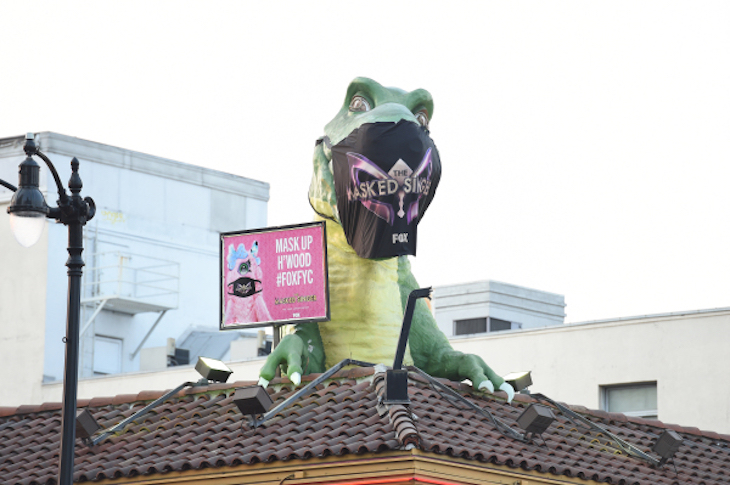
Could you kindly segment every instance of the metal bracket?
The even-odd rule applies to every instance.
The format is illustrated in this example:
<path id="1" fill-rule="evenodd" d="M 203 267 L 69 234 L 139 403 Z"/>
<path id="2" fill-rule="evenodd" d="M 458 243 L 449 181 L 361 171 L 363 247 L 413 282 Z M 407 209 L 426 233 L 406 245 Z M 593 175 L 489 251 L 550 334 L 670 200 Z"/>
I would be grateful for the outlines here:
<path id="1" fill-rule="evenodd" d="M 624 452 L 630 455 L 645 461 L 654 466 L 661 466 L 660 461 L 634 446 L 626 442 L 622 439 L 599 425 L 592 422 L 576 413 L 565 406 L 539 393 L 531 394 L 531 396 L 549 403 L 557 408 L 574 423 L 583 425 L 592 430 L 603 434 L 609 437 L 616 442 L 619 448 Z"/>
<path id="2" fill-rule="evenodd" d="M 191 382 L 186 382 L 175 388 L 149 404 L 133 415 L 125 419 L 111 428 L 107 428 L 99 435 L 92 439 L 90 439 L 91 445 L 95 445 L 103 441 L 108 436 L 125 428 L 127 424 L 136 420 L 158 405 L 162 403 L 183 389 L 182 388 L 199 386 L 208 384 L 208 379 L 202 378 L 195 383 Z"/>
<path id="3" fill-rule="evenodd" d="M 130 360 L 133 360 L 140 351 L 147 340 L 158 324 L 167 312 L 169 310 L 163 310 L 160 314 L 147 333 L 134 351 L 130 355 Z"/>
<path id="4" fill-rule="evenodd" d="M 451 397 L 463 403 L 476 412 L 490 419 L 493 424 L 502 434 L 506 436 L 522 442 L 527 442 L 524 436 L 520 433 L 516 431 L 503 421 L 498 418 L 486 409 L 477 406 L 452 389 L 437 380 L 422 370 L 414 366 L 409 366 L 408 369 L 414 371 L 426 379 L 431 383 L 447 393 Z"/>
<path id="5" fill-rule="evenodd" d="M 314 391 L 315 387 L 330 377 L 343 368 L 348 365 L 355 365 L 363 367 L 374 367 L 375 364 L 349 359 L 344 359 L 291 396 L 273 409 L 264 414 L 261 419 L 257 420 L 255 416 L 251 416 L 251 425 L 255 428 L 274 416 L 297 400 L 302 398 Z"/>
<path id="6" fill-rule="evenodd" d="M 105 305 L 109 299 L 105 299 L 97 306 L 92 315 L 81 330 L 80 332 L 80 336 L 83 336 L 88 328 L 98 315 Z"/>

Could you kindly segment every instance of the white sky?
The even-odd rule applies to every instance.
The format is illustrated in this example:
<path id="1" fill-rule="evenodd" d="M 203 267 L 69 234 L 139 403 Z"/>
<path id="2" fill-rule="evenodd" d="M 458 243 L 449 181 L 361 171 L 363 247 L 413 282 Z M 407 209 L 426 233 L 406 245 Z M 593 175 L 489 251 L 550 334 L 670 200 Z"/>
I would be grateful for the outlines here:
<path id="1" fill-rule="evenodd" d="M 433 203 L 420 226 L 414 272 L 422 287 L 492 279 L 566 295 L 567 322 L 730 306 L 730 2 L 672 1 L 626 2 L 198 2 L 51 2 L 5 1 L 0 8 L 0 45 L 3 55 L 0 82 L 0 138 L 32 131 L 53 131 L 270 182 L 269 225 L 304 222 L 313 219 L 307 198 L 314 141 L 341 106 L 347 85 L 356 76 L 370 77 L 385 85 L 430 90 L 436 103 L 430 132 L 440 151 L 444 172 Z"/>

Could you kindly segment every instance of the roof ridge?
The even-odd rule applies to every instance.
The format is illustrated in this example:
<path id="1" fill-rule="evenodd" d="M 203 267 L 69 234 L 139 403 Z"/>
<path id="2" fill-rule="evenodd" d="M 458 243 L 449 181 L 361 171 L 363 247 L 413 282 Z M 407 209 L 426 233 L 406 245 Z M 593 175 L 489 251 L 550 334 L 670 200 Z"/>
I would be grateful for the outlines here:
<path id="1" fill-rule="evenodd" d="M 382 416 L 387 413 L 389 417 L 390 422 L 394 429 L 396 438 L 404 450 L 409 450 L 415 447 L 421 449 L 421 439 L 412 413 L 409 406 L 401 404 L 387 404 L 383 402 L 385 383 L 385 373 L 380 372 L 375 374 L 373 383 L 378 400 L 378 413 Z"/>
<path id="2" fill-rule="evenodd" d="M 88 407 L 99 407 L 110 405 L 128 404 L 140 401 L 152 401 L 159 398 L 172 389 L 165 390 L 143 390 L 135 394 L 120 394 L 113 396 L 103 396 L 77 400 L 77 409 Z M 256 381 L 241 380 L 227 383 L 211 383 L 204 385 L 189 387 L 170 397 L 180 397 L 251 386 L 256 385 Z M 17 406 L 0 406 L 0 417 L 35 413 L 39 412 L 60 410 L 63 402 L 44 402 L 40 404 L 25 404 Z M 374 368 L 367 367 L 344 368 L 327 380 L 344 379 L 360 379 L 374 375 Z M 283 376 L 272 380 L 270 385 L 289 385 L 293 384 L 287 377 Z M 303 383 L 312 381 L 322 374 L 309 374 L 301 377 Z"/>
<path id="3" fill-rule="evenodd" d="M 108 405 L 114 405 L 127 404 L 142 401 L 151 401 L 157 399 L 172 389 L 165 390 L 143 390 L 135 394 L 118 394 L 114 396 L 104 396 L 82 399 L 77 399 L 77 409 L 88 407 L 100 407 Z M 14 415 L 27 414 L 39 412 L 60 410 L 62 407 L 62 402 L 45 402 L 40 404 L 0 407 L 0 417 L 4 417 Z M 172 397 L 181 397 L 186 395 L 202 393 L 219 390 L 237 388 L 255 384 L 255 381 L 236 381 L 232 383 L 215 383 L 187 388 L 182 390 Z"/>

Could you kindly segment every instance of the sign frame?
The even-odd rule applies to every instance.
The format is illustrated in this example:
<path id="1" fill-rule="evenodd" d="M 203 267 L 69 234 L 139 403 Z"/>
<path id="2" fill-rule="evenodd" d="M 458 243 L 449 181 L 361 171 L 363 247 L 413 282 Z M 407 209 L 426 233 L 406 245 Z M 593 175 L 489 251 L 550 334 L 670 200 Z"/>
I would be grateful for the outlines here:
<path id="1" fill-rule="evenodd" d="M 331 320 L 331 312 L 329 288 L 328 261 L 327 248 L 326 225 L 325 220 L 313 222 L 235 231 L 220 233 L 219 240 L 219 331 L 236 330 L 241 330 L 271 326 L 275 328 L 284 325 L 290 325 L 326 321 Z M 317 269 L 322 271 L 321 291 L 324 301 L 324 311 L 316 315 L 309 315 L 298 318 L 282 318 L 259 322 L 251 322 L 226 325 L 226 276 L 226 244 L 230 242 L 232 238 L 243 237 L 252 239 L 259 235 L 270 235 L 274 233 L 282 233 L 282 236 L 301 229 L 313 229 L 318 227 L 321 231 L 321 251 L 322 267 Z M 315 248 L 318 255 L 320 248 Z M 263 298 L 263 293 L 259 296 Z"/>

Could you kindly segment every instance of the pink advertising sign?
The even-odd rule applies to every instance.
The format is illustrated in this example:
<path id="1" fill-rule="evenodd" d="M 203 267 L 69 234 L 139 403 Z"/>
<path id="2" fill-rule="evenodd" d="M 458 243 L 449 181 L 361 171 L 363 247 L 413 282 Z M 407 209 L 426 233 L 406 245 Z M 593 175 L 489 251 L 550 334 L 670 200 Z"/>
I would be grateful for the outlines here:
<path id="1" fill-rule="evenodd" d="M 221 233 L 220 254 L 221 307 L 220 330 L 330 320 L 326 245 L 326 235 L 324 222 L 303 224 L 226 233 Z"/>

